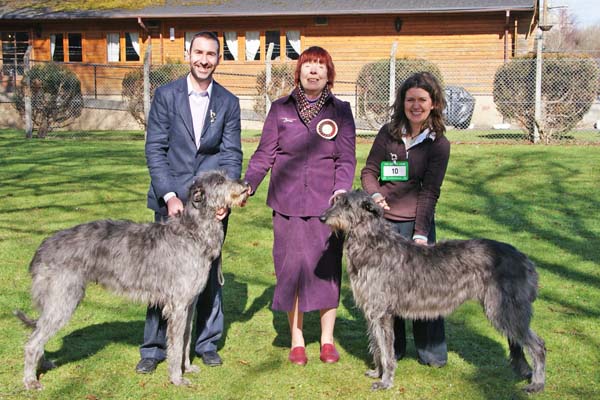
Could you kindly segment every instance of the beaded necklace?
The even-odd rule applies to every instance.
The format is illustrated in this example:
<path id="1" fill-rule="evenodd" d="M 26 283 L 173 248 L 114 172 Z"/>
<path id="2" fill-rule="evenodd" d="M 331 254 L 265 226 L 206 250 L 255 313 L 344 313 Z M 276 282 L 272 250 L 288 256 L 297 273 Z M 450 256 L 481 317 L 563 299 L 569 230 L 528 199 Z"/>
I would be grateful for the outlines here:
<path id="1" fill-rule="evenodd" d="M 309 101 L 301 86 L 298 86 L 295 90 L 296 92 L 297 106 L 300 117 L 307 126 L 313 118 L 319 113 L 323 106 L 330 92 L 327 86 L 325 86 L 317 102 L 313 102 Z"/>

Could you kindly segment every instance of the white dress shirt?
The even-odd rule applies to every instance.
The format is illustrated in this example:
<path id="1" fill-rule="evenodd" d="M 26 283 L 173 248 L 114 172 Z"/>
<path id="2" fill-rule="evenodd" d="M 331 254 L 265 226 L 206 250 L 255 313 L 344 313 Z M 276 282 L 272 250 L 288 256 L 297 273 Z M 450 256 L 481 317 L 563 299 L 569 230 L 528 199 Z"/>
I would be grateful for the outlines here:
<path id="1" fill-rule="evenodd" d="M 188 74 L 187 79 L 187 87 L 189 103 L 192 117 L 196 148 L 198 149 L 200 145 L 200 141 L 209 104 L 213 86 L 212 79 L 206 91 L 200 92 L 194 90 L 191 79 L 191 74 Z M 162 197 L 165 202 L 177 195 L 173 192 L 168 192 Z"/>

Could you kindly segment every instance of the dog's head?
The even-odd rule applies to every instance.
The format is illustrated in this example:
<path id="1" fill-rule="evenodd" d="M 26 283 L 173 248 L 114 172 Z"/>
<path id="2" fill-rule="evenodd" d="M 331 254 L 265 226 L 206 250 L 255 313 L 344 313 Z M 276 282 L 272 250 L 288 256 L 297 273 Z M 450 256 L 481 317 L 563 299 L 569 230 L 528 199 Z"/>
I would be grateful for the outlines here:
<path id="1" fill-rule="evenodd" d="M 361 190 L 344 193 L 336 196 L 334 204 L 326 210 L 320 217 L 320 221 L 330 226 L 334 232 L 348 233 L 361 224 L 368 223 L 369 221 L 382 219 L 383 213 L 383 209 L 375 203 L 367 193 Z"/>
<path id="2" fill-rule="evenodd" d="M 244 206 L 248 196 L 249 186 L 241 180 L 234 180 L 227 177 L 223 171 L 212 171 L 204 173 L 197 177 L 189 190 L 188 202 L 195 209 L 201 209 L 216 210 L 222 208 L 229 208 L 239 206 Z"/>

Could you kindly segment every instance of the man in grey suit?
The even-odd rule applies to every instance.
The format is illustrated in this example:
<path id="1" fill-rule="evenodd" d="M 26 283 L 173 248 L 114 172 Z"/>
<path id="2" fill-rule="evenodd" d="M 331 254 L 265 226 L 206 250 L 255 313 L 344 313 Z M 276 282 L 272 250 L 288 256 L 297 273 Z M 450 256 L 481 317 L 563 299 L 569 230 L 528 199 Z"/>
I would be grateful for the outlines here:
<path id="1" fill-rule="evenodd" d="M 211 31 L 197 33 L 192 39 L 189 50 L 190 64 L 190 73 L 185 77 L 158 88 L 155 94 L 148 118 L 145 150 L 151 181 L 148 197 L 148 207 L 155 211 L 155 221 L 176 217 L 182 210 L 187 198 L 187 191 L 195 176 L 204 171 L 217 169 L 224 170 L 230 178 L 240 179 L 242 160 L 240 114 L 239 99 L 213 80 L 212 76 L 220 60 L 219 40 Z M 194 348 L 205 364 L 212 366 L 221 365 L 222 361 L 217 351 L 217 343 L 223 332 L 223 320 L 220 261 L 221 256 L 213 264 L 207 286 L 198 299 L 196 311 L 196 330 L 198 335 Z M 144 342 L 140 348 L 141 359 L 135 370 L 140 373 L 149 373 L 155 370 L 157 364 L 166 358 L 166 324 L 159 307 L 148 307 L 144 332 Z M 222 220 L 226 233 L 228 210 L 220 210 L 216 217 Z"/>

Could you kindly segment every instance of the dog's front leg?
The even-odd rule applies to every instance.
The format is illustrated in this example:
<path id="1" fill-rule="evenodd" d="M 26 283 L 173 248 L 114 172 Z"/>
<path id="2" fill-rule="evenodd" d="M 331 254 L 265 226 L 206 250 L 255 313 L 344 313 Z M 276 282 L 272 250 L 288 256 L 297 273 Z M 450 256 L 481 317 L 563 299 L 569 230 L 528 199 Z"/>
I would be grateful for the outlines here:
<path id="1" fill-rule="evenodd" d="M 379 356 L 379 362 L 374 362 L 381 373 L 381 380 L 372 384 L 371 390 L 387 389 L 393 386 L 394 375 L 396 367 L 396 363 L 393 346 L 394 337 L 393 328 L 393 316 L 386 315 L 382 317 L 371 321 L 370 326 L 371 333 L 374 344 L 378 350 Z"/>
<path id="2" fill-rule="evenodd" d="M 369 350 L 372 355 L 373 359 L 374 368 L 366 371 L 365 375 L 371 378 L 377 379 L 381 378 L 382 373 L 381 356 L 381 350 L 379 346 L 379 342 L 376 340 L 373 320 L 367 315 L 365 315 L 367 320 L 369 343 Z"/>
<path id="3" fill-rule="evenodd" d="M 184 343 L 186 344 L 183 356 L 184 358 L 184 373 L 196 373 L 200 371 L 199 367 L 191 364 L 190 358 L 191 350 L 191 343 L 192 329 L 193 319 L 195 311 L 197 300 L 197 295 L 188 308 L 187 315 L 187 321 L 185 329 L 184 339 Z"/>
<path id="4" fill-rule="evenodd" d="M 373 354 L 373 361 L 375 365 L 374 369 L 369 369 L 365 372 L 365 376 L 375 379 L 379 379 L 381 376 L 381 368 L 379 351 L 376 351 L 378 352 Z"/>
<path id="5" fill-rule="evenodd" d="M 185 328 L 187 323 L 188 315 L 187 317 L 188 306 L 177 304 L 170 307 L 164 307 L 171 311 L 165 316 L 167 319 L 167 355 L 169 378 L 172 383 L 176 385 L 189 385 L 190 381 L 182 377 L 184 364 L 183 357 Z"/>

